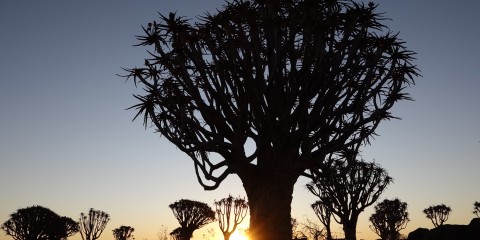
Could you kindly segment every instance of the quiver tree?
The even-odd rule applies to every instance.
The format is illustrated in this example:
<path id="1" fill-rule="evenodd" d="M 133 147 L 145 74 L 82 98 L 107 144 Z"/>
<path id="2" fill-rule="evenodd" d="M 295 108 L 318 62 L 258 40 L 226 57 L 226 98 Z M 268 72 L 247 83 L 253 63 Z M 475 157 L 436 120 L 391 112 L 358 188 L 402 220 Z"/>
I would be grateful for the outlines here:
<path id="1" fill-rule="evenodd" d="M 193 232 L 198 229 L 211 222 L 215 221 L 215 212 L 205 203 L 189 200 L 182 199 L 171 204 L 169 206 L 173 212 L 181 227 L 174 230 L 172 233 L 175 232 L 172 236 L 176 236 L 181 238 L 181 240 L 188 240 L 193 236 Z"/>
<path id="2" fill-rule="evenodd" d="M 400 240 L 400 235 L 399 231 L 406 228 L 407 224 L 409 221 L 407 209 L 407 203 L 403 202 L 397 198 L 393 200 L 386 199 L 375 206 L 375 212 L 371 215 L 369 219 L 371 223 L 370 228 L 383 240 Z"/>
<path id="3" fill-rule="evenodd" d="M 228 197 L 214 202 L 215 207 L 215 211 L 217 215 L 217 219 L 219 222 L 219 226 L 223 234 L 225 240 L 229 240 L 231 236 L 236 229 L 238 225 L 242 222 L 246 215 L 248 211 L 248 204 L 244 198 L 233 198 L 230 194 Z"/>
<path id="4" fill-rule="evenodd" d="M 189 156 L 193 161 L 199 183 L 207 190 L 215 190 L 229 174 L 237 174 L 243 183 L 250 207 L 250 235 L 253 240 L 271 239 L 285 240 L 291 237 L 290 215 L 293 187 L 299 176 L 312 177 L 311 173 L 323 166 L 325 160 L 337 155 L 355 153 L 361 145 L 369 141 L 380 122 L 393 118 L 390 110 L 397 101 L 411 99 L 405 90 L 417 75 L 417 69 L 412 63 L 414 53 L 406 49 L 403 43 L 381 23 L 383 16 L 376 12 L 376 5 L 350 1 L 304 0 L 239 0 L 228 3 L 216 13 L 199 17 L 196 23 L 172 13 L 148 24 L 142 36 L 138 36 L 140 46 L 153 46 L 143 66 L 126 70 L 126 75 L 145 90 L 144 94 L 135 95 L 139 103 L 131 107 L 138 110 L 136 117 L 143 115 L 145 127 L 152 123 L 157 131 Z M 247 145 L 254 150 L 247 151 Z"/>
<path id="5" fill-rule="evenodd" d="M 443 225 L 443 223 L 447 221 L 450 213 L 452 209 L 444 204 L 439 204 L 441 205 L 434 205 L 427 208 L 423 210 L 423 212 L 426 216 L 426 217 L 430 219 L 435 228 L 436 227 Z"/>
<path id="6" fill-rule="evenodd" d="M 332 213 L 329 208 L 330 207 L 326 205 L 321 201 L 317 201 L 311 205 L 312 208 L 316 215 L 320 221 L 325 227 L 326 231 L 326 240 L 332 240 L 331 223 L 331 217 Z"/>
<path id="7" fill-rule="evenodd" d="M 480 217 L 480 202 L 475 202 L 474 205 L 474 209 L 473 214 L 474 214 L 478 217 Z"/>
<path id="8" fill-rule="evenodd" d="M 99 210 L 95 210 L 91 207 L 88 214 L 81 213 L 79 218 L 80 230 L 81 236 L 83 240 L 94 240 L 98 239 L 104 230 L 110 218 L 109 214 Z"/>
<path id="9" fill-rule="evenodd" d="M 115 240 L 134 240 L 133 234 L 134 230 L 135 229 L 129 226 L 120 226 L 120 227 L 113 230 L 112 229 Z"/>
<path id="10" fill-rule="evenodd" d="M 61 217 L 49 209 L 41 206 L 33 206 L 31 207 L 19 209 L 14 213 L 12 213 L 7 221 L 3 223 L 1 227 L 7 235 L 11 236 L 15 240 L 62 240 L 78 232 L 78 223 L 67 217 Z"/>
<path id="11" fill-rule="evenodd" d="M 358 160 L 350 161 L 335 160 L 330 168 L 326 168 L 322 174 L 314 181 L 307 184 L 308 190 L 316 196 L 319 197 L 319 201 L 329 210 L 336 221 L 340 224 L 342 224 L 346 240 L 356 240 L 356 227 L 359 215 L 369 206 L 373 204 L 380 196 L 386 188 L 388 184 L 392 183 L 392 178 L 388 176 L 387 171 L 375 163 L 370 163 Z"/>

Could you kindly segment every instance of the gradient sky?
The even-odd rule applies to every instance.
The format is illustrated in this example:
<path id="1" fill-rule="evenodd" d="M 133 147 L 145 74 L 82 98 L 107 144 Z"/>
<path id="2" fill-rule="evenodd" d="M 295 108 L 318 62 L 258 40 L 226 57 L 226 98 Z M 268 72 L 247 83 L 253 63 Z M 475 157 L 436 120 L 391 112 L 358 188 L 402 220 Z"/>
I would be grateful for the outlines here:
<path id="1" fill-rule="evenodd" d="M 134 226 L 136 239 L 154 239 L 163 224 L 170 231 L 179 226 L 167 205 L 183 198 L 205 202 L 213 206 L 213 201 L 232 195 L 246 196 L 238 177 L 231 175 L 218 190 L 205 192 L 197 182 L 191 160 L 166 140 L 153 133 L 153 129 L 144 129 L 140 121 L 131 121 L 136 112 L 124 110 L 135 103 L 132 93 L 137 91 L 132 84 L 117 76 L 122 73 L 121 67 L 140 66 L 147 55 L 144 48 L 131 46 L 137 43 L 134 36 L 142 33 L 141 26 L 158 17 L 157 12 L 166 14 L 171 11 L 191 17 L 220 8 L 224 2 L 219 0 L 141 0 L 66 1 L 54 0 L 31 1 L 1 0 L 0 8 L 0 225 L 17 209 L 35 205 L 46 206 L 60 215 L 78 219 L 80 213 L 92 208 L 103 210 L 111 215 L 111 220 L 100 239 L 112 240 L 111 230 L 122 225 Z M 421 211 L 430 205 L 444 203 L 453 209 L 448 224 L 468 224 L 472 217 L 473 202 L 480 201 L 479 185 L 480 181 L 480 91 L 479 70 L 480 42 L 479 19 L 480 1 L 472 0 L 450 1 L 386 0 L 378 2 L 380 11 L 393 20 L 385 22 L 394 32 L 398 32 L 409 48 L 417 52 L 417 63 L 423 75 L 409 91 L 415 101 L 399 103 L 392 112 L 403 119 L 384 122 L 378 130 L 379 136 L 363 152 L 363 159 L 380 163 L 395 180 L 381 198 L 399 198 L 407 203 L 411 221 L 402 233 L 406 234 L 419 227 L 433 227 Z M 301 221 L 306 218 L 316 219 L 309 205 L 316 200 L 305 188 L 306 179 L 299 179 L 294 194 L 292 216 Z M 358 227 L 358 239 L 376 239 L 369 227 L 368 218 L 373 211 L 371 207 L 360 216 Z M 195 234 L 195 239 L 201 239 L 205 229 L 219 227 L 215 222 Z M 341 227 L 335 226 L 333 230 L 341 234 Z M 1 231 L 0 239 L 10 239 Z M 70 239 L 81 239 L 79 233 Z"/>

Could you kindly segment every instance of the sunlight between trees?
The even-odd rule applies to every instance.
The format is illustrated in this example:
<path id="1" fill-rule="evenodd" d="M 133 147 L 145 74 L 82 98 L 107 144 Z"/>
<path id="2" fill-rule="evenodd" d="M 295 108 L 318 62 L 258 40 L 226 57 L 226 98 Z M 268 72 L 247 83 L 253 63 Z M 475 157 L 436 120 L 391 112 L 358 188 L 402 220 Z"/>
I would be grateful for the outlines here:
<path id="1" fill-rule="evenodd" d="M 9 219 L 0 226 L 6 234 L 16 240 L 64 240 L 82 231 L 80 225 L 89 225 L 93 236 L 99 238 L 110 218 L 108 214 L 102 211 L 91 209 L 88 214 L 81 213 L 78 223 L 67 217 L 62 217 L 47 208 L 39 206 L 32 207 L 22 208 L 11 214 Z M 216 221 L 214 212 L 207 204 L 197 201 L 181 199 L 170 205 L 174 215 L 179 217 L 180 226 L 169 233 L 166 227 L 162 225 L 160 232 L 158 232 L 156 240 L 191 240 L 194 231 L 204 226 L 209 222 Z M 392 200 L 386 199 L 374 206 L 376 211 L 370 216 L 371 230 L 384 240 L 394 240 L 407 239 L 399 233 L 406 226 L 409 221 L 407 209 L 407 203 L 403 202 L 396 198 Z M 332 236 L 327 236 L 328 224 L 332 218 L 338 218 L 334 212 L 320 200 L 311 205 L 323 226 L 314 221 L 307 219 L 300 221 L 294 218 L 291 219 L 292 235 L 290 239 L 297 240 L 333 240 Z M 238 226 L 243 220 L 246 212 L 244 198 L 233 198 L 230 194 L 227 198 L 214 202 L 223 206 L 221 212 L 229 212 L 225 206 L 230 206 L 232 224 Z M 249 236 L 250 229 L 238 229 L 226 228 L 226 219 L 218 219 L 220 231 L 229 230 L 230 235 L 215 237 L 214 229 L 208 229 L 209 235 L 204 235 L 202 239 L 209 240 L 219 239 L 232 240 L 255 240 Z M 464 234 L 465 240 L 476 240 L 480 235 L 480 218 L 474 218 L 469 225 L 450 225 L 457 229 L 454 234 Z M 452 234 L 446 230 L 449 225 L 439 225 L 431 230 L 420 228 L 410 233 L 412 236 L 411 240 L 426 239 L 436 240 L 440 230 L 442 234 Z M 111 231 L 115 240 L 134 240 L 133 227 L 123 225 Z M 478 209 L 478 202 L 474 202 L 474 209 Z M 234 207 L 235 199 L 238 201 L 236 211 Z M 89 234 L 82 233 L 82 240 Z M 342 198 L 350 198 L 354 195 L 347 195 Z M 232 205 L 224 205 L 232 200 Z M 459 227 L 464 230 L 458 231 Z M 436 209 L 430 207 L 426 209 Z"/>

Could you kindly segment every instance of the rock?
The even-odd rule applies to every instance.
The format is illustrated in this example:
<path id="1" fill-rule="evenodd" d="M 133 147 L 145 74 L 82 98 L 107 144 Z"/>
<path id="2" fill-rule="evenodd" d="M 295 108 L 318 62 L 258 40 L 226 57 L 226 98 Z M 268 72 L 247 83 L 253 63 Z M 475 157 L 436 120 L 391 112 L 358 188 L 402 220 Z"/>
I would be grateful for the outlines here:
<path id="1" fill-rule="evenodd" d="M 454 225 L 448 224 L 436 227 L 436 228 L 429 230 L 425 228 L 419 228 L 413 231 L 408 234 L 408 240 L 480 240 L 480 218 L 475 218 L 467 225 Z"/>
<path id="2" fill-rule="evenodd" d="M 407 240 L 426 240 L 429 233 L 429 229 L 423 228 L 417 228 L 417 229 L 409 233 L 408 236 Z"/>

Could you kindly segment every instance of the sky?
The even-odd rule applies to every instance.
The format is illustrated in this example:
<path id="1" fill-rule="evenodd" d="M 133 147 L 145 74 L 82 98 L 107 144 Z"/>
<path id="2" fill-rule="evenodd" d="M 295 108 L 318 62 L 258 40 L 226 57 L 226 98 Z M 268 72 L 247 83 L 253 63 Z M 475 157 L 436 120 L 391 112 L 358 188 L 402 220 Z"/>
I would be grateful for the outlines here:
<path id="1" fill-rule="evenodd" d="M 116 75 L 124 73 L 122 67 L 141 66 L 147 54 L 144 48 L 131 46 L 137 43 L 135 35 L 142 34 L 141 26 L 157 18 L 158 12 L 166 14 L 172 11 L 191 18 L 222 7 L 224 0 L 146 0 L 62 1 L 58 0 L 28 1 L 2 0 L 0 6 L 0 222 L 4 223 L 15 210 L 38 204 L 75 220 L 90 207 L 110 213 L 111 219 L 100 239 L 113 240 L 112 230 L 122 225 L 135 227 L 135 239 L 155 240 L 160 229 L 172 230 L 179 226 L 168 205 L 180 199 L 190 199 L 204 202 L 213 207 L 213 201 L 229 196 L 246 196 L 240 181 L 236 175 L 229 176 L 216 191 L 204 191 L 197 182 L 191 160 L 173 145 L 149 128 L 145 129 L 140 121 L 132 121 L 135 111 L 125 109 L 136 103 L 132 95 L 140 90 Z M 407 203 L 411 221 L 402 233 L 406 234 L 419 227 L 432 228 L 431 224 L 421 211 L 428 206 L 443 203 L 452 207 L 449 224 L 468 224 L 473 217 L 473 203 L 480 200 L 480 158 L 480 83 L 479 79 L 480 34 L 478 30 L 480 1 L 474 0 L 447 1 L 379 0 L 379 11 L 392 20 L 384 22 L 394 32 L 398 32 L 408 48 L 418 53 L 416 63 L 423 74 L 408 91 L 415 100 L 397 104 L 391 112 L 402 119 L 384 122 L 377 131 L 379 135 L 361 152 L 365 160 L 378 162 L 395 179 L 379 200 L 397 198 Z M 296 184 L 292 204 L 292 216 L 301 221 L 316 218 L 309 205 L 317 200 L 305 188 L 308 179 L 300 178 Z M 360 215 L 357 231 L 358 239 L 376 239 L 375 234 L 369 228 L 368 218 L 373 212 L 373 205 Z M 194 239 L 203 239 L 207 229 L 218 229 L 218 223 L 213 223 L 194 233 Z M 341 228 L 335 225 L 333 231 L 341 234 Z M 1 231 L 0 239 L 11 239 Z M 81 240 L 79 233 L 69 239 Z M 214 237 L 220 239 L 218 231 Z M 248 226 L 246 221 L 241 228 Z"/>

